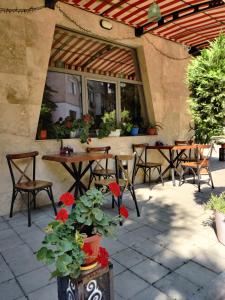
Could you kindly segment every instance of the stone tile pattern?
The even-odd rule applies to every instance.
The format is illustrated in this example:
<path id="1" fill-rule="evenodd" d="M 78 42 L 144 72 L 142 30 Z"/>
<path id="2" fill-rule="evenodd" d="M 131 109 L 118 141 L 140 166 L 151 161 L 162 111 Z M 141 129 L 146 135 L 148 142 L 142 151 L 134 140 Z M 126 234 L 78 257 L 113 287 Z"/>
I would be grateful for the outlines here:
<path id="1" fill-rule="evenodd" d="M 202 205 L 209 197 L 211 190 L 207 185 L 203 185 L 202 193 L 198 193 L 195 186 L 187 183 L 179 187 L 173 187 L 169 180 L 164 187 L 160 184 L 149 187 L 149 185 L 139 185 L 136 191 L 141 211 L 141 217 L 137 218 L 135 210 L 129 198 L 124 201 L 126 205 L 129 201 L 129 218 L 118 231 L 117 240 L 105 239 L 101 242 L 109 251 L 114 267 L 114 280 L 115 300 L 167 300 L 171 299 L 182 300 L 212 299 L 216 300 L 225 299 L 224 287 L 225 283 L 225 247 L 218 242 L 214 231 L 209 222 L 211 214 L 205 211 Z M 27 299 L 57 300 L 57 288 L 55 280 L 49 281 L 50 273 L 49 269 L 36 260 L 35 253 L 40 246 L 43 238 L 43 228 L 53 218 L 52 207 L 41 207 L 32 212 L 32 228 L 27 228 L 27 217 L 26 212 L 18 213 L 12 218 L 0 217 L 0 300 Z M 213 174 L 216 188 L 214 192 L 220 192 L 224 190 L 221 183 L 225 171 L 215 165 Z M 112 209 L 106 206 L 106 210 L 112 213 Z"/>

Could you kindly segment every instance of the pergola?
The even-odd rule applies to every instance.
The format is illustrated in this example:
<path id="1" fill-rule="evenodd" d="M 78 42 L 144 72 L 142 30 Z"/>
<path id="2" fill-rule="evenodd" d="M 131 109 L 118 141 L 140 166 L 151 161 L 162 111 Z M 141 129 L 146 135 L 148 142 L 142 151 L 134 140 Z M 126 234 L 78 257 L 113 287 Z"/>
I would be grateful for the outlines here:
<path id="1" fill-rule="evenodd" d="M 148 17 L 148 12 L 149 6 L 155 1 L 151 0 L 60 0 L 60 1 L 79 8 L 112 20 L 120 22 L 133 27 L 135 31 L 135 35 L 139 37 L 146 33 L 150 33 L 190 47 L 192 51 L 206 47 L 211 40 L 218 36 L 220 32 L 224 30 L 225 22 L 225 4 L 223 0 L 213 0 L 209 1 L 195 0 L 156 0 L 155 2 L 159 5 L 162 18 L 157 22 L 149 22 Z M 46 1 L 46 5 L 54 7 L 54 6 L 57 1 L 53 0 L 54 1 Z"/>

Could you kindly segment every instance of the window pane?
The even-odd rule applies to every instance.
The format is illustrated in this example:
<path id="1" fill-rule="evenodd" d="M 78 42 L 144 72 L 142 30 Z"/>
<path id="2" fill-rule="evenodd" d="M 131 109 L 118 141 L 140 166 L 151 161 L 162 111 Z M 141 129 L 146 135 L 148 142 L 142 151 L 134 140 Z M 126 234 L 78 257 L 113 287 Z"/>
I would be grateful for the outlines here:
<path id="1" fill-rule="evenodd" d="M 87 82 L 88 94 L 88 112 L 93 116 L 95 120 L 95 124 L 96 128 L 98 128 L 101 122 L 101 118 L 104 114 L 105 112 L 109 112 L 115 110 L 116 108 L 116 85 L 113 83 L 97 81 L 92 80 L 88 80 Z"/>
<path id="2" fill-rule="evenodd" d="M 40 138 L 40 130 L 47 130 L 47 138 L 58 138 L 59 136 L 57 132 L 58 127 L 55 125 L 64 123 L 69 128 L 70 125 L 68 121 L 72 124 L 72 120 L 81 118 L 82 112 L 82 106 L 81 83 L 81 77 L 76 75 L 67 74 L 55 72 L 48 72 L 44 91 L 41 110 L 40 114 L 38 127 L 37 138 Z M 67 133 L 63 134 L 59 133 L 61 138 L 63 137 L 69 137 L 69 132 Z"/>
<path id="3" fill-rule="evenodd" d="M 121 89 L 121 110 L 128 110 L 130 113 L 131 118 L 132 122 L 133 123 L 140 126 L 142 128 L 146 120 L 146 114 L 145 103 L 143 97 L 143 89 L 141 85 L 138 85 L 127 83 L 122 82 L 120 85 Z"/>

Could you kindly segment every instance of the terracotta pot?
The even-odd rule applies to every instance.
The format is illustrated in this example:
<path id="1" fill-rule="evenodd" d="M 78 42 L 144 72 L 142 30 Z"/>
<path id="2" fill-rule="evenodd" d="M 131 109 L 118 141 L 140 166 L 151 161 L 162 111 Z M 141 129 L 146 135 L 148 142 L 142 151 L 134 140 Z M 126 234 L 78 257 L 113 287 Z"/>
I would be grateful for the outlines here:
<path id="1" fill-rule="evenodd" d="M 222 212 L 215 211 L 215 216 L 216 228 L 218 240 L 224 245 L 225 245 L 225 214 L 221 213 Z"/>
<path id="2" fill-rule="evenodd" d="M 92 250 L 92 255 L 88 257 L 87 256 L 84 263 L 84 267 L 85 266 L 92 264 L 96 261 L 99 251 L 101 236 L 97 235 L 96 235 L 89 237 L 85 238 L 84 243 L 85 244 L 89 244 Z"/>
<path id="3" fill-rule="evenodd" d="M 40 139 L 44 140 L 45 139 L 47 138 L 47 130 L 41 130 L 40 133 Z"/>
<path id="4" fill-rule="evenodd" d="M 150 135 L 157 135 L 157 128 L 148 128 L 147 130 L 147 134 Z"/>

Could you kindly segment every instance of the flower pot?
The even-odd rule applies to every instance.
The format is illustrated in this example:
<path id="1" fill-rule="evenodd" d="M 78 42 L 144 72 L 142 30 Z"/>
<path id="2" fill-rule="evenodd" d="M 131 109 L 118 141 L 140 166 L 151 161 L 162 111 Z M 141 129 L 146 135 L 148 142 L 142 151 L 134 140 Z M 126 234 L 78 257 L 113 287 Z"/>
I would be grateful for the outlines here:
<path id="1" fill-rule="evenodd" d="M 116 137 L 120 136 L 121 130 L 122 129 L 117 129 L 113 131 L 110 131 L 112 132 L 108 135 L 111 137 Z"/>
<path id="2" fill-rule="evenodd" d="M 91 265 L 96 262 L 98 256 L 100 244 L 101 236 L 97 235 L 93 235 L 95 236 L 88 237 L 84 239 L 84 245 L 89 245 L 90 249 L 91 247 L 92 254 L 90 256 L 86 256 L 85 260 L 83 265 L 86 266 Z M 82 270 L 82 267 L 81 268 Z"/>
<path id="3" fill-rule="evenodd" d="M 225 149 L 225 143 L 223 144 L 221 144 L 221 148 Z"/>
<path id="4" fill-rule="evenodd" d="M 137 136 L 139 131 L 139 128 L 137 127 L 133 127 L 130 132 L 130 135 L 133 136 Z"/>
<path id="5" fill-rule="evenodd" d="M 157 135 L 157 128 L 148 128 L 147 130 L 147 134 L 150 135 Z"/>
<path id="6" fill-rule="evenodd" d="M 224 246 L 225 244 L 225 214 L 221 213 L 222 212 L 215 211 L 215 216 L 216 230 L 218 239 Z"/>
<path id="7" fill-rule="evenodd" d="M 79 134 L 79 130 L 73 130 L 75 131 L 70 131 L 70 138 L 74 138 L 78 136 Z"/>
<path id="8" fill-rule="evenodd" d="M 47 130 L 41 130 L 40 133 L 40 139 L 45 140 L 43 139 L 47 139 Z"/>

